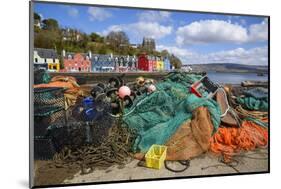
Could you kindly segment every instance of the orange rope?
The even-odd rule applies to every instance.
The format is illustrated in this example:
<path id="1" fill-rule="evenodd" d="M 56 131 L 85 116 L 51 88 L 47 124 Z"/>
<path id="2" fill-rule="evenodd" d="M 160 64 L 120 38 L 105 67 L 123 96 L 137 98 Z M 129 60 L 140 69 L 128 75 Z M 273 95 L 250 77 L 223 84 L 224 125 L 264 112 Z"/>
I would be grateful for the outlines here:
<path id="1" fill-rule="evenodd" d="M 268 143 L 268 132 L 267 128 L 262 127 L 250 121 L 243 121 L 243 122 L 240 128 L 232 128 L 220 127 L 218 130 L 211 139 L 210 151 L 211 151 L 216 154 L 224 156 L 223 157 L 225 162 L 229 162 L 233 156 L 241 152 L 242 151 L 248 151 L 253 150 L 260 147 L 266 147 Z"/>

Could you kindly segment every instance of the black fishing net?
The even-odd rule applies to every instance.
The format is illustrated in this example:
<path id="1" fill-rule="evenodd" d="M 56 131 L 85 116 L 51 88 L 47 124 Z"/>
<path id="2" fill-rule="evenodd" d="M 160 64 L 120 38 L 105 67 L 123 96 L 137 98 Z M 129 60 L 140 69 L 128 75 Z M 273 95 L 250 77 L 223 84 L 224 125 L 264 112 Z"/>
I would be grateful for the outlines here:
<path id="1" fill-rule="evenodd" d="M 58 108 L 64 108 L 65 104 L 64 97 L 64 90 L 63 88 L 55 87 L 50 87 L 46 88 L 35 88 L 34 91 L 34 104 L 35 114 L 37 115 L 40 113 L 42 113 L 41 109 L 47 107 L 49 108 L 49 111 L 43 111 L 44 115 L 49 114 L 47 113 L 52 113 L 51 107 L 55 109 Z"/>
<path id="2" fill-rule="evenodd" d="M 51 79 L 51 78 L 47 71 L 42 69 L 37 69 L 39 70 L 35 70 L 34 73 L 34 82 L 35 86 L 36 84 L 49 83 Z"/>
<path id="3" fill-rule="evenodd" d="M 56 152 L 56 150 L 52 140 L 52 138 L 46 137 L 34 137 L 34 159 L 37 160 L 47 160 L 52 159 L 54 155 Z"/>

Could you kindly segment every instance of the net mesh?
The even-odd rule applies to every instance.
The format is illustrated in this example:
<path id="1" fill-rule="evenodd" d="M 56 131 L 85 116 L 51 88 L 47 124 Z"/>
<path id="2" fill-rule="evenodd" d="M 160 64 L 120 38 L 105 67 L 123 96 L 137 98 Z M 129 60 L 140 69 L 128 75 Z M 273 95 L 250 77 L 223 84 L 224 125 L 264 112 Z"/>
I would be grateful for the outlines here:
<path id="1" fill-rule="evenodd" d="M 55 87 L 52 87 L 48 88 L 34 88 L 34 105 L 35 115 L 41 116 L 39 115 L 45 116 L 48 114 L 54 113 L 53 112 L 53 111 L 59 108 L 64 108 L 65 104 L 64 100 L 64 96 L 63 92 L 64 90 L 63 88 Z"/>
<path id="2" fill-rule="evenodd" d="M 45 160 L 52 159 L 54 155 L 56 152 L 55 147 L 51 138 L 47 137 L 35 137 L 34 140 L 34 159 L 37 160 Z"/>
<path id="3" fill-rule="evenodd" d="M 177 72 L 175 72 L 170 74 L 162 81 L 156 85 L 157 91 L 150 94 L 143 94 L 136 99 L 133 106 L 125 109 L 125 113 L 123 120 L 130 128 L 135 130 L 137 134 L 137 137 L 132 147 L 134 152 L 146 152 L 152 144 L 165 144 L 169 138 L 173 135 L 180 125 L 187 120 L 191 119 L 193 110 L 201 106 L 207 107 L 210 113 L 212 122 L 216 131 L 220 123 L 220 117 L 221 113 L 218 104 L 214 100 L 205 98 L 207 95 L 207 91 L 199 91 L 203 94 L 203 98 L 200 98 L 189 92 L 189 88 L 191 84 L 200 79 L 203 75 L 199 75 Z"/>

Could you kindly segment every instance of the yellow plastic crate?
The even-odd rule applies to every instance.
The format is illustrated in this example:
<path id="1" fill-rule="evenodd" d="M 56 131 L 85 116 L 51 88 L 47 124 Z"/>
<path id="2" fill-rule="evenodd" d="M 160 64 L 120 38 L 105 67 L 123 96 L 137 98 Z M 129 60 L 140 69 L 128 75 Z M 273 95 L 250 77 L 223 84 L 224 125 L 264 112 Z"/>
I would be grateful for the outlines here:
<path id="1" fill-rule="evenodd" d="M 146 166 L 150 168 L 159 169 L 161 169 L 163 167 L 165 159 L 166 159 L 167 147 L 162 145 L 154 145 L 156 144 L 152 145 L 148 151 L 145 156 Z"/>

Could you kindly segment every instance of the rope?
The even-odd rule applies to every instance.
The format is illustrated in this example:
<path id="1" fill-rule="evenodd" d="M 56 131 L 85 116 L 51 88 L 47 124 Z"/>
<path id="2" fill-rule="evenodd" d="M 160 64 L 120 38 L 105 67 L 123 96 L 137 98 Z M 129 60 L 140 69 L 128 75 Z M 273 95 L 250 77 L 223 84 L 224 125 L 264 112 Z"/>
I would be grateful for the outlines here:
<path id="1" fill-rule="evenodd" d="M 182 169 L 176 170 L 169 167 L 168 166 L 167 162 L 169 161 L 165 160 L 164 163 L 166 169 L 173 172 L 178 173 L 183 172 L 189 168 L 190 166 L 190 160 L 181 160 L 176 162 L 178 162 L 182 165 L 186 166 Z"/>
<path id="2" fill-rule="evenodd" d="M 238 154 L 242 151 L 246 151 L 253 150 L 256 148 L 261 147 L 266 147 L 268 143 L 268 131 L 266 128 L 262 127 L 251 121 L 245 120 L 242 123 L 241 127 L 237 128 L 224 128 L 222 127 L 218 129 L 217 134 L 216 132 L 211 140 L 210 149 L 213 153 L 218 154 L 223 156 L 225 162 L 229 162 L 232 158 L 234 156 Z"/>
<path id="3" fill-rule="evenodd" d="M 123 165 L 127 159 L 127 158 L 131 156 L 129 153 L 134 136 L 127 128 L 121 126 L 115 125 L 112 129 L 109 136 L 105 140 L 100 146 L 96 147 L 91 145 L 79 146 L 70 146 L 66 147 L 59 153 L 55 154 L 53 164 L 56 167 L 80 167 L 82 174 L 86 174 L 90 172 L 85 170 L 89 168 L 91 172 L 95 167 L 109 167 L 115 164 Z"/>

